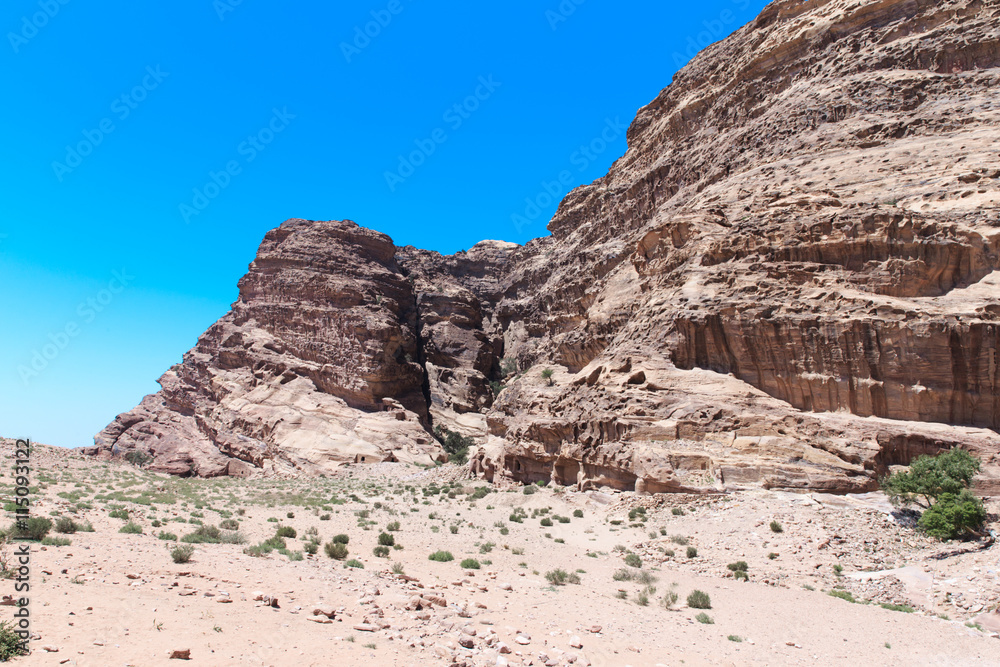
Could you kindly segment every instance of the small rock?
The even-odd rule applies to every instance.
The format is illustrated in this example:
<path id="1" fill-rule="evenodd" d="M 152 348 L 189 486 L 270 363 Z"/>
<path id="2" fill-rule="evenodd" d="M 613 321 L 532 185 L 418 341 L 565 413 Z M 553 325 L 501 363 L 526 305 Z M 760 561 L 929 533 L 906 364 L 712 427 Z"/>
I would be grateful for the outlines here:
<path id="1" fill-rule="evenodd" d="M 521 645 L 526 645 L 530 643 L 530 637 L 526 636 L 522 634 L 518 634 L 515 639 L 515 642 Z"/>
<path id="2" fill-rule="evenodd" d="M 571 637 L 569 645 L 573 648 L 579 649 L 582 648 L 582 640 L 577 636 Z"/>
<path id="3" fill-rule="evenodd" d="M 191 660 L 190 654 L 191 650 L 189 649 L 183 649 L 181 650 L 175 650 L 170 653 L 169 659 Z"/>

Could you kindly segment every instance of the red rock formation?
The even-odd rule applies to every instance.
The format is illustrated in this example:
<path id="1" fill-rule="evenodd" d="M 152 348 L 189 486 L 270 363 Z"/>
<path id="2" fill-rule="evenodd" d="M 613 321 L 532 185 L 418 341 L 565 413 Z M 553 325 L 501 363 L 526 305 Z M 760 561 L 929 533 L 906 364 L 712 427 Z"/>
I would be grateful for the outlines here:
<path id="1" fill-rule="evenodd" d="M 387 237 L 346 224 L 291 221 L 268 235 L 233 308 L 163 380 L 164 390 L 97 436 L 100 449 L 156 448 L 157 465 L 182 469 L 187 458 L 206 462 L 198 475 L 224 471 L 225 454 L 258 466 L 275 459 L 301 468 L 341 460 L 342 440 L 326 438 L 328 428 L 386 451 L 357 430 L 354 420 L 374 419 L 384 397 L 403 404 L 392 451 L 429 452 L 427 428 L 433 423 L 479 437 L 484 443 L 472 466 L 486 476 L 658 491 L 709 490 L 743 484 L 840 491 L 873 489 L 888 467 L 951 446 L 967 447 L 985 459 L 984 488 L 997 489 L 1000 416 L 1000 265 L 1000 177 L 996 147 L 1000 132 L 1000 5 L 972 0 L 783 0 L 770 4 L 756 20 L 697 56 L 628 127 L 628 150 L 604 177 L 567 195 L 549 225 L 552 235 L 520 247 L 489 241 L 450 258 L 410 248 L 395 250 Z M 316 418 L 300 451 L 298 429 L 279 426 L 287 411 Z M 296 403 L 304 397 L 329 405 L 319 418 Z M 508 385 L 495 399 L 488 383 Z"/>

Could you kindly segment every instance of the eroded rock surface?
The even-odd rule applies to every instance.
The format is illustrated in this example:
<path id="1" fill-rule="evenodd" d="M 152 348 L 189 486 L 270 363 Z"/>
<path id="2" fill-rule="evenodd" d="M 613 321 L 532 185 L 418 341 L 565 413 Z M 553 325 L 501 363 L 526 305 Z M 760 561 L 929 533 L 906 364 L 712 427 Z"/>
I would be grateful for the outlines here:
<path id="1" fill-rule="evenodd" d="M 567 195 L 548 227 L 552 234 L 521 247 L 490 240 L 455 256 L 393 246 L 387 237 L 346 223 L 289 221 L 269 234 L 241 287 L 240 301 L 162 381 L 163 389 L 96 437 L 98 451 L 150 450 L 163 470 L 222 475 L 235 457 L 251 467 L 282 465 L 310 469 L 367 455 L 420 458 L 438 453 L 428 432 L 435 424 L 479 438 L 483 445 L 471 465 L 485 477 L 658 491 L 710 492 L 744 484 L 841 492 L 871 490 L 889 467 L 954 445 L 971 449 L 985 460 L 981 490 L 999 494 L 1000 346 L 1000 114 L 1000 4 L 968 0 L 790 1 L 772 2 L 756 20 L 698 55 L 628 127 L 628 150 L 604 177 Z"/>

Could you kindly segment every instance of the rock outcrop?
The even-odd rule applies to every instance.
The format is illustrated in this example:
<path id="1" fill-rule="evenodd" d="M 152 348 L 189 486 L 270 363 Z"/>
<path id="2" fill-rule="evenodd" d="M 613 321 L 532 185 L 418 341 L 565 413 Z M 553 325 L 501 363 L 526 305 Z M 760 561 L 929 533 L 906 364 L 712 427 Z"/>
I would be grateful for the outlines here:
<path id="1" fill-rule="evenodd" d="M 641 490 L 707 492 L 744 484 L 843 491 L 871 490 L 888 468 L 955 445 L 971 449 L 986 463 L 980 489 L 1000 493 L 1000 372 L 996 363 L 1000 337 L 1000 108 L 994 92 L 1000 81 L 1000 4 L 975 0 L 785 0 L 771 3 L 756 20 L 699 54 L 628 127 L 628 150 L 606 176 L 567 195 L 548 227 L 552 235 L 521 246 L 487 241 L 454 256 L 392 246 L 390 239 L 347 223 L 290 221 L 268 234 L 233 307 L 162 380 L 163 390 L 98 434 L 95 452 L 150 451 L 164 471 L 217 474 L 278 465 L 314 470 L 361 455 L 412 460 L 441 455 L 428 432 L 435 424 L 478 438 L 482 445 L 471 466 L 484 477 Z"/>

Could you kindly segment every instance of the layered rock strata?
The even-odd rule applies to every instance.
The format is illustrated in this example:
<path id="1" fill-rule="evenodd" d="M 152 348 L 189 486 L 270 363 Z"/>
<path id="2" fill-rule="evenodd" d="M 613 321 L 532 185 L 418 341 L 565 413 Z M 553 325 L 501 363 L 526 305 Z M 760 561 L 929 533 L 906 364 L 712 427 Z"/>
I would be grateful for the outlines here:
<path id="1" fill-rule="evenodd" d="M 1000 493 L 1000 373 L 996 361 L 1000 338 L 1000 102 L 1000 3 L 968 0 L 788 0 L 771 3 L 756 20 L 699 54 L 630 124 L 627 151 L 603 178 L 569 193 L 549 225 L 550 235 L 522 246 L 489 241 L 451 257 L 392 245 L 388 238 L 349 223 L 290 221 L 269 233 L 241 286 L 240 300 L 161 381 L 163 390 L 98 434 L 95 452 L 149 449 L 162 469 L 210 475 L 276 465 L 317 471 L 361 455 L 421 461 L 441 454 L 428 433 L 435 424 L 475 437 L 483 444 L 471 465 L 484 477 L 653 491 L 715 491 L 742 484 L 844 491 L 871 490 L 890 467 L 956 445 L 977 452 L 987 466 L 979 488 Z"/>

